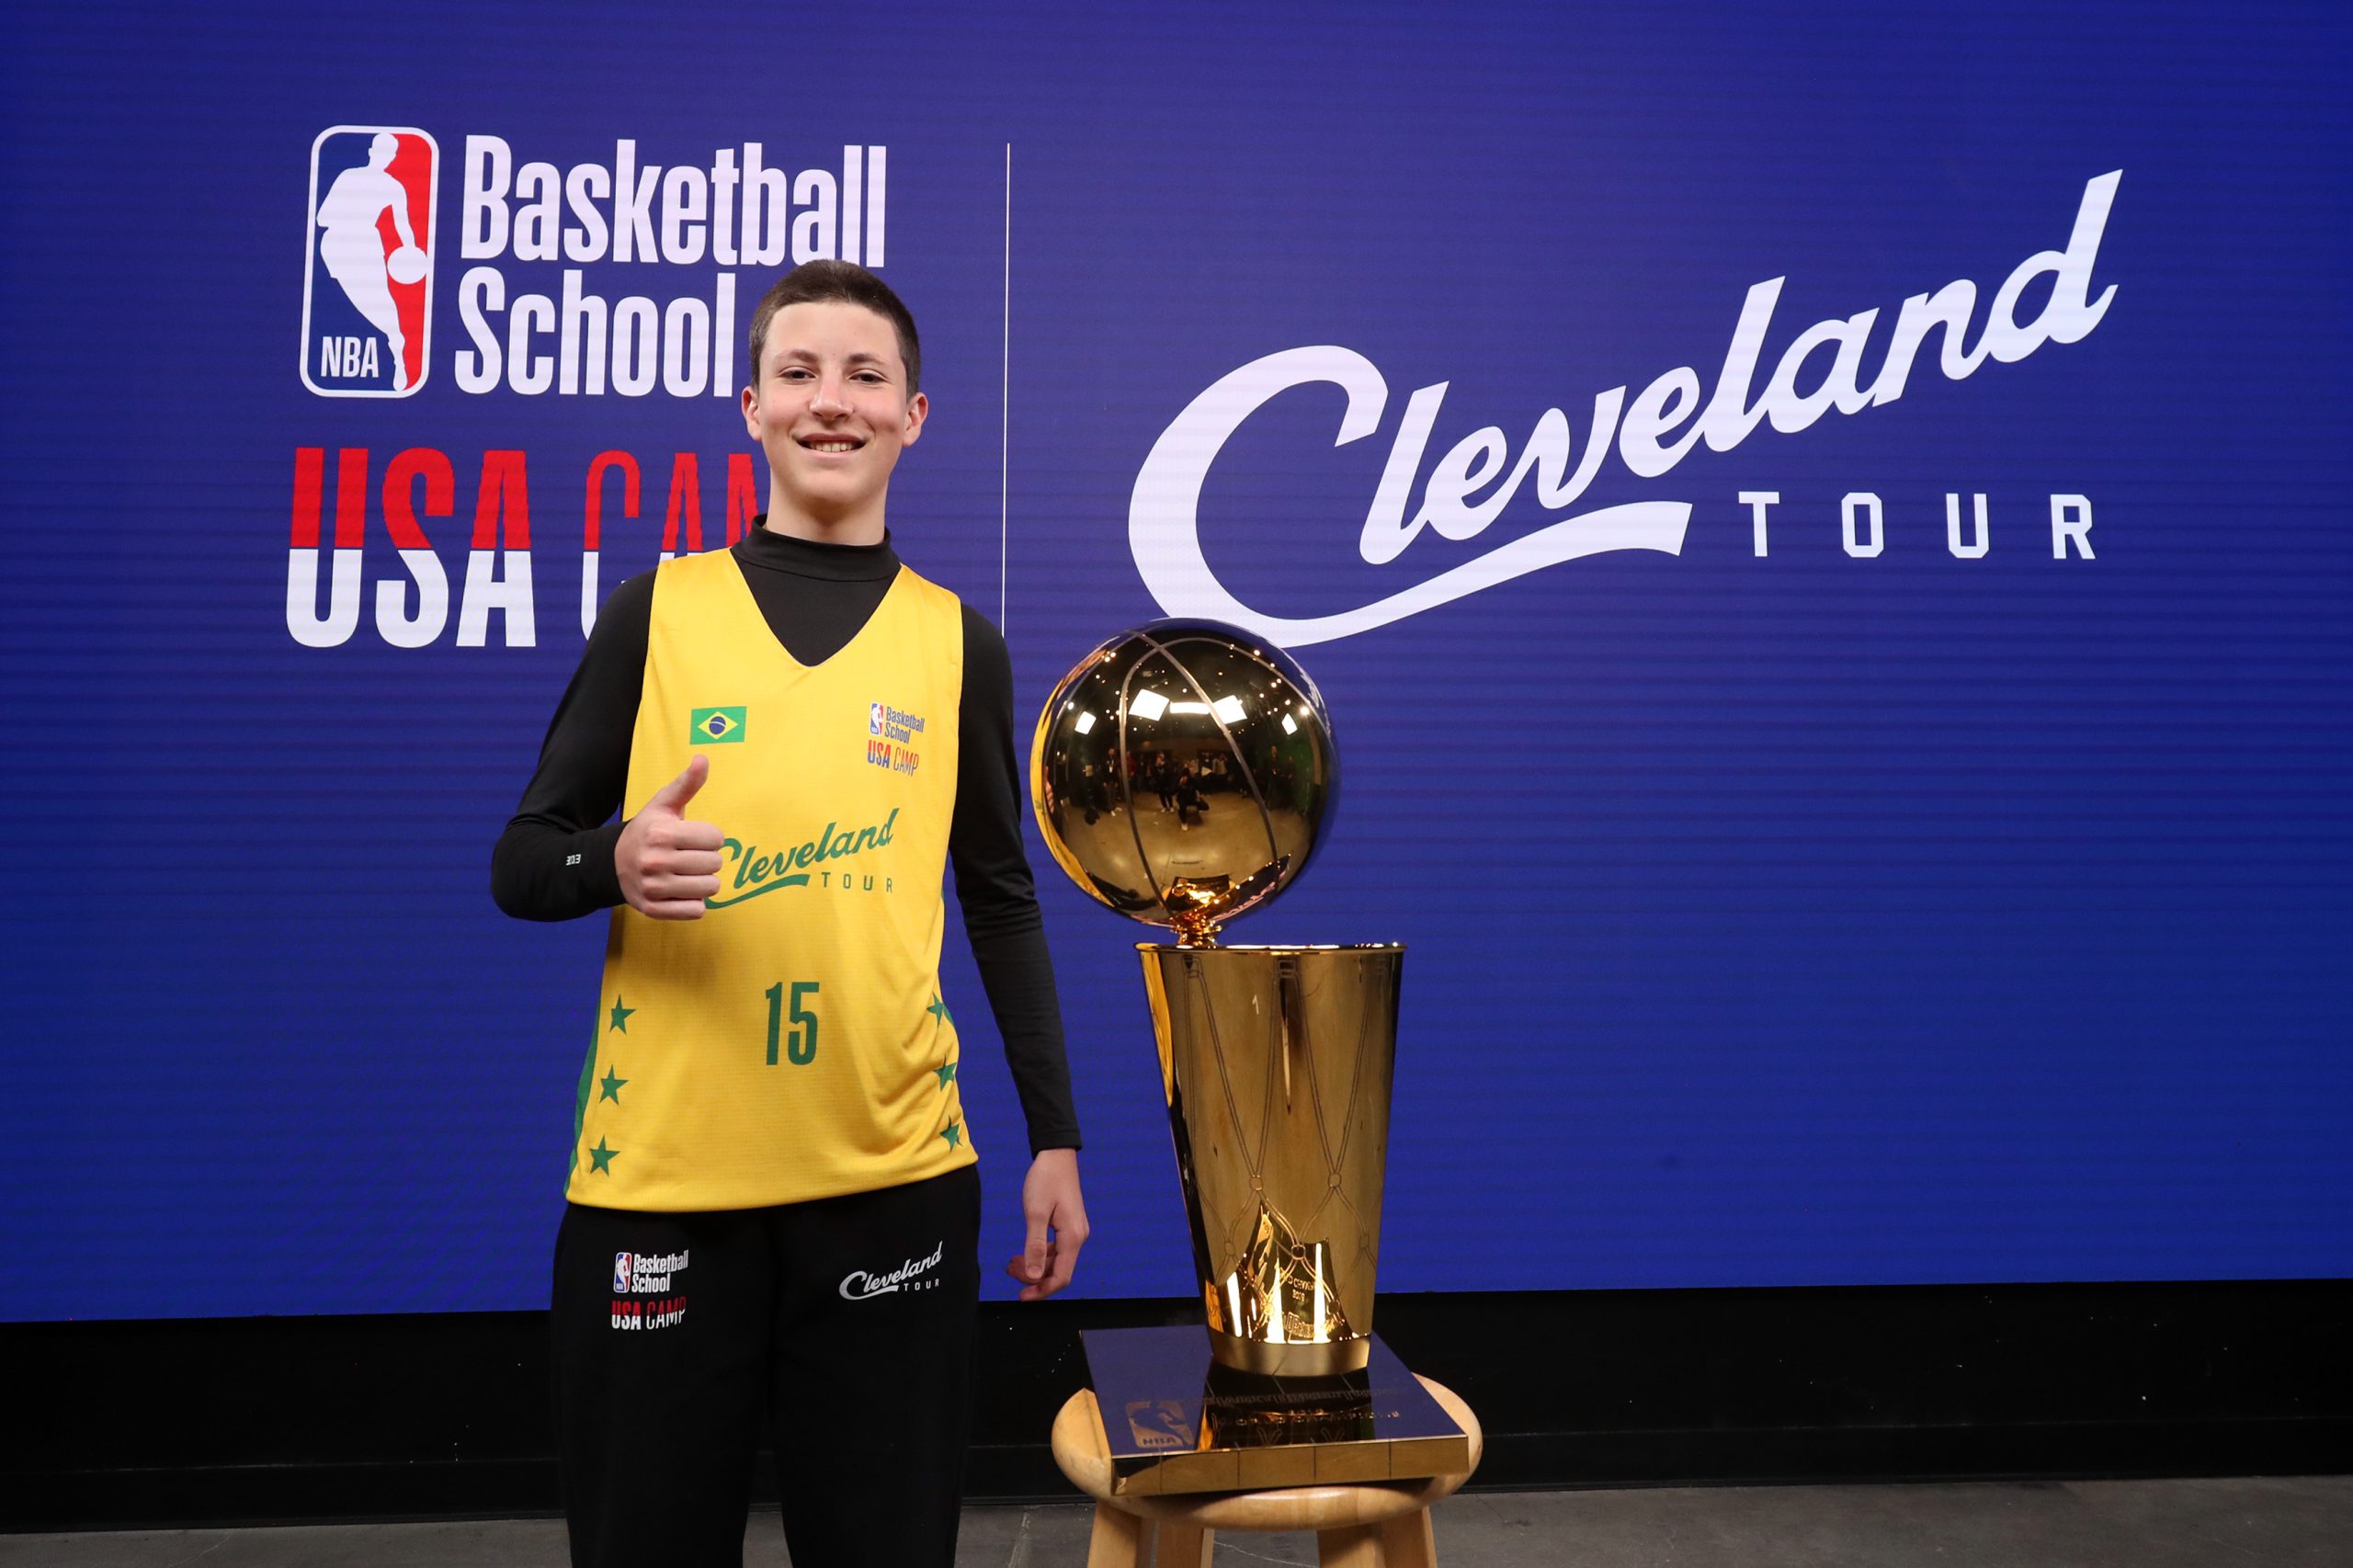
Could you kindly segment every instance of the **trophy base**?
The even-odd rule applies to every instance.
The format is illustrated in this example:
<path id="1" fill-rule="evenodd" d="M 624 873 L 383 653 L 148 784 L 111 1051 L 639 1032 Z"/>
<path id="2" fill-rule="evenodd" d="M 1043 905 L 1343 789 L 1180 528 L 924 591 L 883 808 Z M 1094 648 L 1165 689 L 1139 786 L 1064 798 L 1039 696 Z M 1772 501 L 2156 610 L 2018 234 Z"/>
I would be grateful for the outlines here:
<path id="1" fill-rule="evenodd" d="M 1104 1428 L 1115 1495 L 1159 1494 L 1416 1479 L 1469 1470 L 1470 1437 L 1374 1335 L 1355 1341 L 1367 1352 L 1362 1369 L 1333 1375 L 1262 1375 L 1233 1369 L 1211 1357 L 1203 1327 L 1174 1327 L 1081 1331 L 1082 1340 Z"/>
<path id="2" fill-rule="evenodd" d="M 1212 1357 L 1221 1366 L 1261 1377 L 1333 1377 L 1364 1370 L 1368 1365 L 1371 1338 L 1368 1335 L 1319 1343 L 1270 1343 L 1239 1337 L 1211 1327 L 1208 1332 Z"/>

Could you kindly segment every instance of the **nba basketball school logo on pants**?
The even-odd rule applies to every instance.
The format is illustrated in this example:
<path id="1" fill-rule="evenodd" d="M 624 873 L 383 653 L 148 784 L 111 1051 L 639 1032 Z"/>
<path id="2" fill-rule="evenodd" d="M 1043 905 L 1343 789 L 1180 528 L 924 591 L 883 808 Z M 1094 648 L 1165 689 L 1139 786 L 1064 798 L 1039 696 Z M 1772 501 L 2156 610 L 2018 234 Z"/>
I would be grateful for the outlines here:
<path id="1" fill-rule="evenodd" d="M 413 127 L 332 126 L 315 140 L 312 153 L 301 369 L 303 382 L 314 394 L 341 397 L 404 397 L 418 390 L 428 371 L 438 150 L 432 136 Z"/>

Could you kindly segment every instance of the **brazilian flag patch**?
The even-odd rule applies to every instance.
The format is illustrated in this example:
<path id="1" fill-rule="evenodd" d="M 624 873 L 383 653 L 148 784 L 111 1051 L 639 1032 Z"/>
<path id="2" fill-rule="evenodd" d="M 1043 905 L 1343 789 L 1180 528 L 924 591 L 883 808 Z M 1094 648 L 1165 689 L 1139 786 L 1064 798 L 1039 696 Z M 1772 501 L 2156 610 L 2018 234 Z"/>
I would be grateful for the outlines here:
<path id="1" fill-rule="evenodd" d="M 747 709 L 744 706 L 693 709 L 690 715 L 689 744 L 695 745 L 739 743 L 745 738 Z"/>

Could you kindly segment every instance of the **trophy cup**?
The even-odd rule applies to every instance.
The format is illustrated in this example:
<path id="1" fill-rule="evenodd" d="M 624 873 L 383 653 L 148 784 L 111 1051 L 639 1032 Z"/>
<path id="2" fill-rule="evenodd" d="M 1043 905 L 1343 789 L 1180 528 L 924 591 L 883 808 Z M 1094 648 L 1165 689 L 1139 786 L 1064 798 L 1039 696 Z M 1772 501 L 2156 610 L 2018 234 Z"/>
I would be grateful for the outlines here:
<path id="1" fill-rule="evenodd" d="M 1190 1328 L 1089 1331 L 1083 1335 L 1120 1491 L 1169 1492 L 1425 1476 L 1468 1465 L 1468 1439 L 1370 1331 L 1403 946 L 1222 946 L 1215 938 L 1222 923 L 1268 903 L 1302 872 L 1336 806 L 1339 776 L 1327 713 L 1313 682 L 1283 651 L 1247 632 L 1213 622 L 1169 619 L 1113 637 L 1081 660 L 1049 696 L 1032 743 L 1032 805 L 1053 858 L 1091 896 L 1121 915 L 1174 929 L 1176 943 L 1139 943 L 1208 1335 Z"/>

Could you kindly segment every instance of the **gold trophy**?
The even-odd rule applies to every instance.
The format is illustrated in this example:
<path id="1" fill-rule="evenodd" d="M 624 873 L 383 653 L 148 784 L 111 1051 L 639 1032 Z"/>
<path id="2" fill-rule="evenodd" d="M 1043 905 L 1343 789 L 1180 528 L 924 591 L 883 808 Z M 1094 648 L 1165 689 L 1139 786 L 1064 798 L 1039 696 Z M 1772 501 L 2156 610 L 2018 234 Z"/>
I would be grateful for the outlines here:
<path id="1" fill-rule="evenodd" d="M 1192 1330 L 1090 1331 L 1085 1337 L 1115 1463 L 1139 1490 L 1169 1491 L 1431 1474 L 1467 1460 L 1467 1441 L 1370 1333 L 1403 945 L 1222 946 L 1214 938 L 1223 922 L 1267 903 L 1301 875 L 1336 805 L 1339 778 L 1328 716 L 1313 681 L 1281 649 L 1231 626 L 1183 620 L 1155 622 L 1107 641 L 1078 664 L 1048 698 L 1032 743 L 1030 795 L 1054 859 L 1088 894 L 1124 915 L 1174 929 L 1176 942 L 1139 944 L 1213 1364 L 1203 1364 Z"/>

